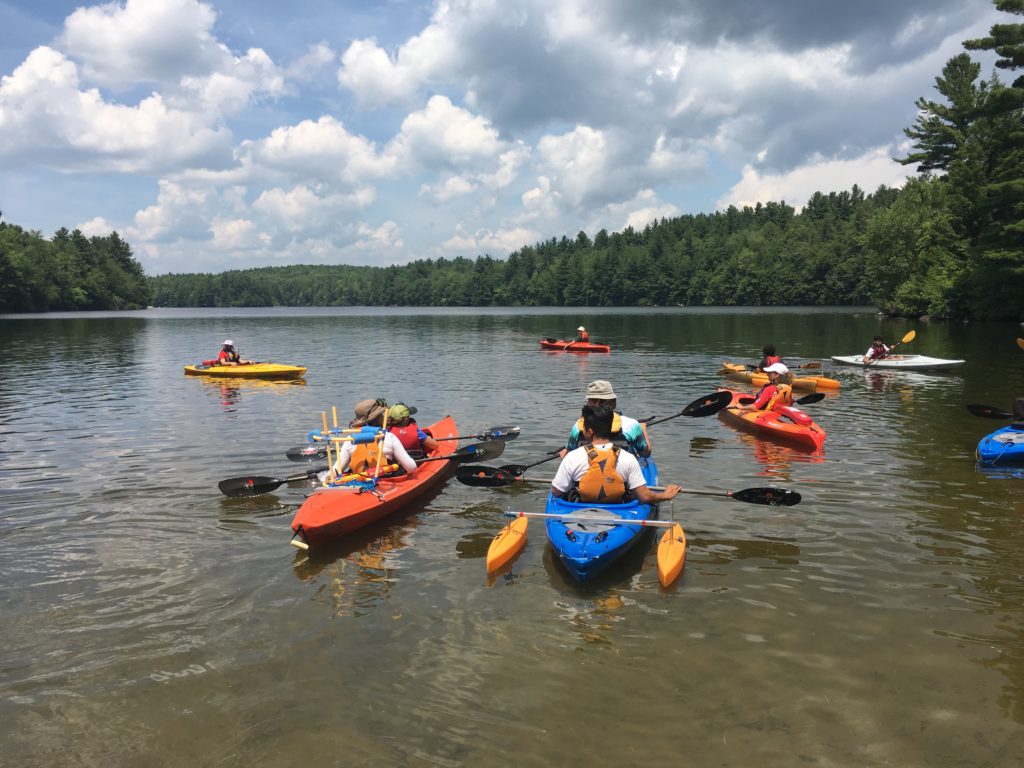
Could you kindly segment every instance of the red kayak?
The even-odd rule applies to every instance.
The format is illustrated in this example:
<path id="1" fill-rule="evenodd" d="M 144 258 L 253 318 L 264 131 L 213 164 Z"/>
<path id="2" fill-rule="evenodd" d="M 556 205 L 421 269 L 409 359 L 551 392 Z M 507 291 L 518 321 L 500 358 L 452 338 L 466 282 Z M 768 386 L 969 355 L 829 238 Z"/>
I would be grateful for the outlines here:
<path id="1" fill-rule="evenodd" d="M 602 352 L 609 353 L 611 349 L 609 345 L 584 342 L 548 339 L 540 339 L 540 345 L 542 349 L 575 352 Z"/>
<path id="2" fill-rule="evenodd" d="M 362 490 L 358 487 L 344 486 L 318 488 L 300 507 L 290 525 L 294 533 L 292 544 L 303 549 L 342 536 L 367 525 L 403 507 L 441 482 L 451 460 L 425 461 L 413 474 L 380 478 L 373 490 Z M 452 416 L 447 417 L 425 428 L 439 441 L 439 449 L 429 457 L 448 456 L 457 449 L 457 441 L 443 439 L 457 436 L 456 426 Z"/>

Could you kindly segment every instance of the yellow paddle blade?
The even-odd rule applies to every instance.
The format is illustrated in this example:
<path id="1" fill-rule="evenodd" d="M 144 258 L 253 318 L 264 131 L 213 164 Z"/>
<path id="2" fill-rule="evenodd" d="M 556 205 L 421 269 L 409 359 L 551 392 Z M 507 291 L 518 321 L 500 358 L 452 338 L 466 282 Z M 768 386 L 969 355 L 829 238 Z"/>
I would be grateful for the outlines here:
<path id="1" fill-rule="evenodd" d="M 1023 350 L 1024 350 L 1024 338 L 1019 338 L 1019 336 L 1016 340 L 1017 346 Z"/>
<path id="2" fill-rule="evenodd" d="M 681 573 L 684 567 L 685 561 L 686 539 L 685 534 L 681 525 L 675 524 L 663 534 L 657 549 L 657 564 L 659 580 L 663 587 L 667 587 L 673 583 Z"/>
<path id="3" fill-rule="evenodd" d="M 916 330 L 912 330 L 905 334 L 902 339 L 900 343 L 907 343 L 913 340 L 916 336 Z"/>
<path id="4" fill-rule="evenodd" d="M 527 543 L 527 535 L 528 519 L 524 517 L 515 519 L 495 536 L 489 547 L 486 558 L 486 568 L 488 575 L 501 568 L 515 558 Z"/>

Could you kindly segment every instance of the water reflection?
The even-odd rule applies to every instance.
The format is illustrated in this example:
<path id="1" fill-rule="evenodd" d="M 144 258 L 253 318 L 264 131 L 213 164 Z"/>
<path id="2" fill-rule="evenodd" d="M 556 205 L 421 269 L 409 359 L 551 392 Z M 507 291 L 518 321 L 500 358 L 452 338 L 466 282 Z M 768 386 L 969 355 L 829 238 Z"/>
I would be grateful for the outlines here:
<path id="1" fill-rule="evenodd" d="M 330 604 L 333 616 L 361 616 L 384 603 L 393 589 L 401 566 L 401 552 L 409 546 L 409 541 L 417 525 L 415 518 L 406 518 L 399 525 L 391 518 L 358 531 L 334 543 L 296 554 L 293 561 L 293 573 L 301 582 L 322 582 L 312 599 Z"/>

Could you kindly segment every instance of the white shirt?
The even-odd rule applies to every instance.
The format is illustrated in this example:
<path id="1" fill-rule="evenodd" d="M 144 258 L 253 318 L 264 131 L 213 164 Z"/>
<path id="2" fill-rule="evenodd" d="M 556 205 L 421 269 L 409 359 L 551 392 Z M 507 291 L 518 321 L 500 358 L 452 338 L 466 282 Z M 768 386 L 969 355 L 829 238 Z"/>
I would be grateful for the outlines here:
<path id="1" fill-rule="evenodd" d="M 397 461 L 401 467 L 411 474 L 418 466 L 408 453 L 398 438 L 394 434 L 386 432 L 383 439 L 383 450 L 385 458 L 390 462 Z M 338 456 L 335 465 L 336 474 L 343 474 L 349 464 L 355 445 L 352 441 L 343 442 L 338 452 Z"/>
<path id="2" fill-rule="evenodd" d="M 564 457 L 552 482 L 552 487 L 563 494 L 568 493 L 590 468 L 590 460 L 584 445 L 571 451 Z M 635 455 L 620 449 L 616 465 L 616 470 L 623 480 L 626 487 L 631 490 L 647 484 Z M 594 446 L 598 451 L 611 449 L 611 442 Z"/>

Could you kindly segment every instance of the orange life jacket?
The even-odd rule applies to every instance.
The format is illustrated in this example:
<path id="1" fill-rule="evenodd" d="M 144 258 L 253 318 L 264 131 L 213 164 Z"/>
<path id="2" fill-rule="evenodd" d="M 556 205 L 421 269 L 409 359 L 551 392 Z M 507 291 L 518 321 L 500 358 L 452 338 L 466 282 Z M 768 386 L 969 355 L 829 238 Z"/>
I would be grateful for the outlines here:
<path id="1" fill-rule="evenodd" d="M 378 456 L 382 448 L 383 434 L 379 434 L 373 442 L 356 445 L 350 457 L 348 472 L 353 473 L 372 474 L 377 466 Z M 386 455 L 381 461 L 382 468 L 386 465 Z"/>
<path id="2" fill-rule="evenodd" d="M 590 463 L 589 467 L 579 481 L 577 490 L 581 501 L 588 503 L 598 502 L 603 503 L 620 503 L 625 493 L 625 482 L 616 470 L 619 448 L 613 445 L 607 450 L 598 450 L 591 443 L 584 446 Z"/>
<path id="3" fill-rule="evenodd" d="M 784 407 L 791 405 L 793 401 L 792 394 L 792 386 L 785 384 L 778 384 L 776 392 L 768 402 L 763 410 L 767 411 L 778 410 Z"/>

